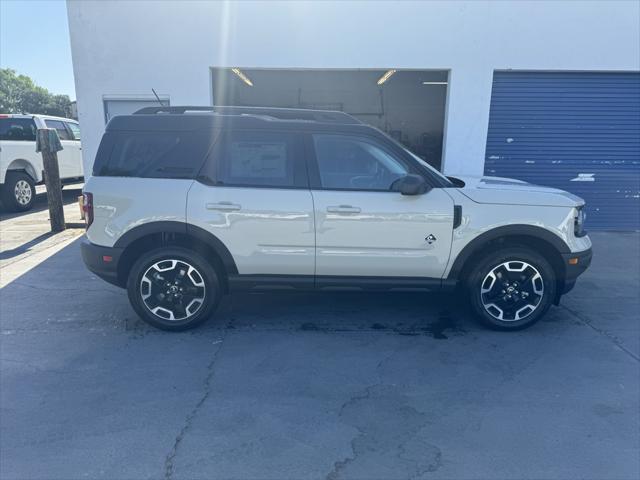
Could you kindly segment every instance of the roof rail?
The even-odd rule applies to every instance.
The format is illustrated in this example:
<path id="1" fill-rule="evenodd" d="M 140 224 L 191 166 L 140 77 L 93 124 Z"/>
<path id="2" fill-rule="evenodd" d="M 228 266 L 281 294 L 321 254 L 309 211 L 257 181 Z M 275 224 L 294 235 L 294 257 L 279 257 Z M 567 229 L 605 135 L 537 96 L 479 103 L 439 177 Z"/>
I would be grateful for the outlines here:
<path id="1" fill-rule="evenodd" d="M 134 115 L 143 114 L 183 114 L 189 112 L 209 112 L 222 115 L 240 115 L 257 116 L 269 119 L 280 120 L 293 120 L 312 121 L 325 123 L 358 124 L 363 123 L 354 117 L 344 112 L 339 111 L 286 108 L 264 107 L 215 106 L 160 106 L 156 107 L 145 107 L 135 112 Z"/>

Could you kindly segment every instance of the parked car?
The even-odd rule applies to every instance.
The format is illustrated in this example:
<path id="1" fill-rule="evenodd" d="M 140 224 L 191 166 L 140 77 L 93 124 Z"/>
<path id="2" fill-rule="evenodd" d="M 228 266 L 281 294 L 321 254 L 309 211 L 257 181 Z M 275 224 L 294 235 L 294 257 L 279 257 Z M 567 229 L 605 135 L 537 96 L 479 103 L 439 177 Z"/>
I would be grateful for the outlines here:
<path id="1" fill-rule="evenodd" d="M 83 176 L 80 129 L 77 121 L 71 119 L 42 115 L 14 114 L 0 114 L 0 198 L 5 208 L 14 211 L 25 211 L 31 209 L 35 196 L 35 185 L 44 182 L 42 155 L 36 152 L 36 130 L 40 128 L 55 128 L 61 141 L 63 148 L 58 154 L 60 177 L 63 183 L 70 183 L 81 180 Z"/>
<path id="2" fill-rule="evenodd" d="M 566 192 L 502 178 L 447 178 L 385 134 L 341 112 L 233 107 L 210 108 L 163 107 L 143 109 L 132 115 L 115 117 L 108 123 L 83 195 L 88 229 L 81 250 L 88 269 L 109 282 L 127 289 L 131 304 L 140 317 L 155 327 L 173 331 L 194 327 L 210 317 L 223 294 L 237 290 L 328 289 L 463 291 L 479 319 L 492 328 L 514 331 L 534 324 L 569 290 L 591 261 L 591 242 L 584 229 L 584 200 Z"/>

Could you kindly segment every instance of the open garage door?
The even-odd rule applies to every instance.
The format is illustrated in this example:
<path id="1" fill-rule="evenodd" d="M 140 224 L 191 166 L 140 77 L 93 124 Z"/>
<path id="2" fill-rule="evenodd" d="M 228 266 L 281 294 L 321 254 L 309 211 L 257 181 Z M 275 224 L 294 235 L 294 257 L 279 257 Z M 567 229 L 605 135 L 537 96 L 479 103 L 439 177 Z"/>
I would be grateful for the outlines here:
<path id="1" fill-rule="evenodd" d="M 389 70 L 352 70 L 211 68 L 213 105 L 259 106 L 337 110 L 346 112 L 366 123 L 377 127 L 405 145 L 436 168 L 441 169 L 442 146 L 448 75 L 447 71 Z"/>
<path id="2" fill-rule="evenodd" d="M 587 229 L 628 230 L 640 230 L 640 73 L 534 72 L 495 72 L 494 77 L 484 172 L 488 175 L 517 178 L 533 183 L 560 188 L 584 198 L 587 203 Z"/>

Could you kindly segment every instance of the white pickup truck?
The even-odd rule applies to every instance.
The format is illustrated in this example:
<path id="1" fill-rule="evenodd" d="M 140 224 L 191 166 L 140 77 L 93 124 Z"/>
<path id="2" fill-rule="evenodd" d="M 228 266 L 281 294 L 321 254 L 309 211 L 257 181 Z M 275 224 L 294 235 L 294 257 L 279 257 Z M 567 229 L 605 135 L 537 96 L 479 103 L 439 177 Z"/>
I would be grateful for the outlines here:
<path id="1" fill-rule="evenodd" d="M 5 209 L 15 211 L 26 211 L 32 207 L 35 196 L 35 185 L 44 182 L 42 156 L 36 150 L 36 130 L 40 128 L 55 128 L 61 141 L 63 148 L 58 154 L 60 177 L 63 183 L 71 183 L 82 178 L 83 174 L 80 128 L 77 121 L 71 119 L 42 115 L 20 114 L 0 114 L 0 198 Z"/>

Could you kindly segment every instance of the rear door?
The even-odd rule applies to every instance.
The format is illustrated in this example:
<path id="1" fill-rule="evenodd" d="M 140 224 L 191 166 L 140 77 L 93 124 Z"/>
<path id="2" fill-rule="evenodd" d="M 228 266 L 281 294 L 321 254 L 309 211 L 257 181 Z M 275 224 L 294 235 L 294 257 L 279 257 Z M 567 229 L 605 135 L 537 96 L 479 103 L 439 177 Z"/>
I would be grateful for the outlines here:
<path id="1" fill-rule="evenodd" d="M 364 135 L 363 134 L 313 134 L 307 143 L 310 154 L 310 178 L 315 209 L 316 233 L 316 276 L 323 276 L 412 277 L 440 279 L 444 272 L 450 252 L 453 226 L 453 199 L 441 188 L 434 188 L 425 194 L 406 196 L 390 189 L 394 181 L 409 173 L 422 173 L 407 157 L 377 138 Z"/>
<path id="2" fill-rule="evenodd" d="M 306 172 L 302 139 L 299 134 L 281 131 L 250 130 L 237 130 L 222 132 L 201 174 L 190 190 L 187 205 L 187 221 L 208 231 L 222 241 L 232 255 L 240 275 L 303 275 L 305 281 L 313 283 L 314 265 L 314 232 L 313 205 Z"/>

